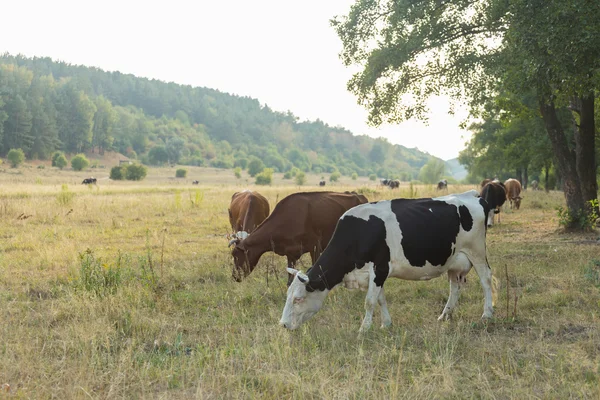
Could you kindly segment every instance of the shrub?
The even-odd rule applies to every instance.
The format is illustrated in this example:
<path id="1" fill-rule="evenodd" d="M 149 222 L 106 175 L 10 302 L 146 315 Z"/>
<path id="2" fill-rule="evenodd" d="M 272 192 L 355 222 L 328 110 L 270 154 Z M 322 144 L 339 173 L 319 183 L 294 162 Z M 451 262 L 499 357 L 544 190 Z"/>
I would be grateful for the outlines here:
<path id="1" fill-rule="evenodd" d="M 372 181 L 376 181 L 377 177 L 377 175 L 375 174 L 370 174 L 369 176 L 369 180 Z"/>
<path id="2" fill-rule="evenodd" d="M 147 173 L 147 169 L 144 165 L 138 164 L 135 164 L 127 166 L 125 176 L 127 180 L 131 180 L 138 181 L 142 180 L 146 177 Z"/>
<path id="3" fill-rule="evenodd" d="M 176 170 L 176 177 L 179 178 L 185 178 L 187 174 L 187 170 L 181 168 Z"/>
<path id="4" fill-rule="evenodd" d="M 340 172 L 339 171 L 335 171 L 333 172 L 332 172 L 329 179 L 330 179 L 330 182 L 337 182 L 341 176 Z"/>
<path id="5" fill-rule="evenodd" d="M 10 161 L 12 168 L 15 168 L 19 165 L 25 160 L 25 156 L 23 150 L 19 148 L 17 149 L 12 149 L 8 152 L 7 159 Z"/>
<path id="6" fill-rule="evenodd" d="M 248 160 L 245 158 L 239 158 L 234 161 L 234 167 L 240 167 L 242 170 L 246 168 L 248 164 Z"/>
<path id="7" fill-rule="evenodd" d="M 236 167 L 235 169 L 234 167 L 234 174 L 237 179 L 240 179 L 241 177 L 241 173 L 242 169 L 240 167 Z"/>
<path id="8" fill-rule="evenodd" d="M 301 171 L 296 174 L 295 179 L 296 184 L 300 186 L 304 185 L 306 182 L 306 177 L 304 172 Z"/>
<path id="9" fill-rule="evenodd" d="M 51 159 L 52 163 L 51 166 L 59 166 L 56 164 L 56 160 L 61 156 L 65 157 L 64 156 L 64 153 L 60 151 L 56 151 L 52 154 Z M 66 158 L 65 159 L 66 161 Z"/>
<path id="10" fill-rule="evenodd" d="M 255 158 L 255 159 L 251 160 L 248 165 L 248 172 L 252 178 L 253 177 L 254 177 L 266 168 L 263 162 L 259 159 Z"/>
<path id="11" fill-rule="evenodd" d="M 121 264 L 122 259 L 120 253 L 115 266 L 99 258 L 95 258 L 92 250 L 88 249 L 79 255 L 80 259 L 80 264 L 79 283 L 82 289 L 91 292 L 100 297 L 110 294 L 114 294 L 121 283 L 121 273 L 122 269 Z"/>
<path id="12" fill-rule="evenodd" d="M 358 176 L 356 172 L 353 172 L 351 176 L 352 181 L 353 180 L 357 180 Z"/>
<path id="13" fill-rule="evenodd" d="M 76 171 L 81 171 L 88 167 L 90 163 L 89 161 L 84 154 L 79 154 L 77 155 L 71 159 L 71 164 L 72 168 Z"/>
<path id="14" fill-rule="evenodd" d="M 111 180 L 122 180 L 125 178 L 126 174 L 126 167 L 124 166 L 115 166 L 113 167 L 112 167 L 110 172 L 110 176 L 109 176 Z"/>
<path id="15" fill-rule="evenodd" d="M 256 175 L 256 182 L 254 182 L 258 185 L 271 185 L 272 181 L 273 169 L 269 168 L 265 168 L 260 174 Z"/>
<path id="16" fill-rule="evenodd" d="M 57 158 L 53 163 L 53 165 L 57 167 L 62 170 L 62 169 L 68 165 L 68 162 L 66 158 L 63 154 L 60 154 Z"/>
<path id="17" fill-rule="evenodd" d="M 292 178 L 292 174 L 291 171 L 287 171 L 283 176 L 283 179 L 290 179 Z"/>
<path id="18" fill-rule="evenodd" d="M 42 164 L 41 164 L 36 167 L 39 169 L 45 169 L 45 166 Z"/>

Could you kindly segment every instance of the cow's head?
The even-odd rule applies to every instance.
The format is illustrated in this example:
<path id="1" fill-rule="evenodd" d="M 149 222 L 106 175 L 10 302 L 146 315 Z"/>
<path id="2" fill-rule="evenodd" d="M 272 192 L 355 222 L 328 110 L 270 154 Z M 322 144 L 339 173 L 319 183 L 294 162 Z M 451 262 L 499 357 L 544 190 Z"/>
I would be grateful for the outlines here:
<path id="1" fill-rule="evenodd" d="M 240 282 L 252 271 L 248 255 L 248 250 L 245 248 L 243 240 L 238 237 L 234 237 L 229 243 L 230 247 L 233 246 L 232 254 L 234 261 L 234 265 L 232 271 L 232 277 L 235 281 Z"/>
<path id="2" fill-rule="evenodd" d="M 513 198 L 514 204 L 515 209 L 519 210 L 521 201 L 524 198 L 520 196 L 516 196 L 518 197 Z"/>
<path id="3" fill-rule="evenodd" d="M 309 279 L 307 275 L 293 268 L 287 268 L 288 273 L 294 275 L 294 279 L 288 289 L 286 303 L 279 324 L 287 329 L 293 330 L 298 328 L 301 324 L 309 319 L 320 310 L 328 292 L 328 289 L 322 291 L 318 290 L 310 291 L 306 289 L 309 283 Z"/>

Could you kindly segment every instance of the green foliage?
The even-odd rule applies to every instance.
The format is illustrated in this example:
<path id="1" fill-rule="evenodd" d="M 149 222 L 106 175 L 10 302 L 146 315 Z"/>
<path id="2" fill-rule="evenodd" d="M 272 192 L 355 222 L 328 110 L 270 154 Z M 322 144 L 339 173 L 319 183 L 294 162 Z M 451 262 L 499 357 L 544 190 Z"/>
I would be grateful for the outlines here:
<path id="1" fill-rule="evenodd" d="M 238 167 L 242 169 L 242 170 L 246 169 L 248 164 L 248 160 L 245 158 L 239 158 L 234 161 L 234 167 Z"/>
<path id="2" fill-rule="evenodd" d="M 143 165 L 139 164 L 135 164 L 127 166 L 126 170 L 126 174 L 125 176 L 127 180 L 139 181 L 144 179 L 147 175 L 148 168 Z"/>
<path id="3" fill-rule="evenodd" d="M 55 166 L 62 170 L 63 169 L 68 165 L 68 161 L 64 155 L 62 154 L 60 154 L 56 159 L 54 163 Z"/>
<path id="4" fill-rule="evenodd" d="M 341 177 L 341 173 L 338 171 L 333 171 L 335 172 L 331 173 L 330 178 L 329 177 L 330 182 L 338 182 L 339 178 Z"/>
<path id="5" fill-rule="evenodd" d="M 351 176 L 352 181 L 353 180 L 357 180 L 358 176 L 359 175 L 355 172 L 353 172 Z"/>
<path id="6" fill-rule="evenodd" d="M 71 164 L 72 168 L 76 171 L 81 171 L 87 168 L 89 164 L 89 161 L 84 154 L 78 154 L 71 159 Z"/>
<path id="7" fill-rule="evenodd" d="M 296 174 L 295 179 L 296 184 L 300 186 L 304 185 L 306 182 L 306 177 L 304 172 L 301 171 Z"/>
<path id="8" fill-rule="evenodd" d="M 58 158 L 62 155 L 64 158 L 64 153 L 61 151 L 56 151 L 52 154 L 51 159 L 51 165 L 54 167 L 58 167 L 57 163 L 56 162 Z"/>
<path id="9" fill-rule="evenodd" d="M 115 166 L 111 168 L 109 176 L 111 180 L 121 180 L 125 179 L 126 173 L 126 166 Z"/>
<path id="10" fill-rule="evenodd" d="M 421 169 L 419 173 L 419 179 L 423 182 L 428 184 L 432 184 L 436 183 L 441 179 L 445 172 L 445 163 L 441 160 L 433 158 L 425 164 Z"/>
<path id="11" fill-rule="evenodd" d="M 8 153 L 7 158 L 10 162 L 12 168 L 15 168 L 21 164 L 25 159 L 25 155 L 22 149 L 18 148 L 19 149 L 11 149 Z"/>
<path id="12" fill-rule="evenodd" d="M 561 206 L 557 207 L 556 209 L 559 220 L 559 225 L 563 226 L 565 229 L 570 230 L 574 229 L 588 231 L 594 231 L 597 225 L 597 221 L 599 217 L 597 213 L 599 203 L 597 198 L 589 201 L 585 209 L 579 210 L 575 212 Z"/>
<path id="13" fill-rule="evenodd" d="M 284 173 L 283 178 L 283 179 L 288 180 L 286 179 L 291 179 L 292 177 L 292 172 L 290 171 L 288 171 Z"/>
<path id="14" fill-rule="evenodd" d="M 376 181 L 377 179 L 377 175 L 375 174 L 370 174 L 369 176 L 369 180 L 372 181 Z"/>
<path id="15" fill-rule="evenodd" d="M 242 178 L 241 177 L 241 171 L 242 171 L 241 167 L 237 167 L 235 168 L 234 169 L 234 176 L 238 179 Z"/>
<path id="16" fill-rule="evenodd" d="M 72 203 L 74 196 L 75 198 L 75 193 L 69 191 L 68 186 L 67 184 L 63 184 L 60 191 L 57 196 L 57 201 L 59 205 L 64 206 L 70 206 Z"/>
<path id="17" fill-rule="evenodd" d="M 105 262 L 100 258 L 96 258 L 92 250 L 88 249 L 84 252 L 79 254 L 80 261 L 79 278 L 79 286 L 86 291 L 94 293 L 97 297 L 103 297 L 107 295 L 115 294 L 122 281 L 122 258 L 120 252 L 115 264 Z"/>
<path id="18" fill-rule="evenodd" d="M 191 192 L 189 193 L 191 206 L 194 208 L 198 208 L 203 201 L 204 199 L 204 192 L 198 189 L 197 188 L 194 192 L 194 198 L 192 198 L 192 196 Z"/>
<path id="19" fill-rule="evenodd" d="M 248 172 L 252 178 L 253 177 L 254 177 L 262 171 L 264 170 L 265 166 L 263 162 L 259 159 L 257 158 L 253 158 L 248 164 Z"/>
<path id="20" fill-rule="evenodd" d="M 256 175 L 256 179 L 255 183 L 258 185 L 271 185 L 272 183 L 273 169 L 269 168 L 265 168 L 260 174 Z"/>
<path id="21" fill-rule="evenodd" d="M 176 170 L 176 177 L 179 178 L 185 178 L 187 175 L 187 170 L 185 169 L 181 169 L 181 168 Z"/>
<path id="22" fill-rule="evenodd" d="M 155 165 L 163 165 L 169 161 L 169 154 L 164 146 L 156 146 L 151 149 L 148 153 L 148 157 L 150 164 Z"/>

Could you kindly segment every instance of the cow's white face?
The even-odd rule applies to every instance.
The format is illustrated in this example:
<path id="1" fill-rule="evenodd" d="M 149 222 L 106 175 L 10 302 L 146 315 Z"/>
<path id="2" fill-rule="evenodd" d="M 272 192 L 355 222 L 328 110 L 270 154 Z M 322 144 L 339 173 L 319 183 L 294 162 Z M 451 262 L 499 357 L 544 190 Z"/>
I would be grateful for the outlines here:
<path id="1" fill-rule="evenodd" d="M 320 310 L 329 290 L 308 292 L 305 288 L 309 281 L 308 276 L 292 268 L 287 268 L 290 274 L 295 275 L 293 280 L 288 289 L 286 302 L 281 319 L 279 324 L 287 329 L 293 330 L 298 328 L 301 324 L 309 319 Z"/>

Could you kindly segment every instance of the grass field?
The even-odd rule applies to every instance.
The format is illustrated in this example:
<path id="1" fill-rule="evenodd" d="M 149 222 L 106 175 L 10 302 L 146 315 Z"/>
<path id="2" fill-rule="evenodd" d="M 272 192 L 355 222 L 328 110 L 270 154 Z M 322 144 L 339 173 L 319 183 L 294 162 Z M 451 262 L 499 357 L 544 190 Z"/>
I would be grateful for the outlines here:
<path id="1" fill-rule="evenodd" d="M 520 211 L 502 213 L 502 223 L 488 230 L 488 257 L 500 285 L 495 318 L 485 325 L 480 320 L 483 307 L 482 291 L 475 271 L 470 274 L 452 322 L 437 322 L 449 293 L 445 277 L 428 282 L 386 281 L 386 294 L 394 326 L 380 331 L 377 317 L 371 332 L 358 336 L 365 293 L 338 288 L 331 293 L 320 313 L 297 331 L 289 332 L 277 326 L 285 301 L 285 259 L 267 252 L 252 275 L 240 284 L 230 280 L 232 262 L 224 235 L 229 232 L 227 208 L 233 192 L 252 186 L 250 178 L 235 179 L 231 171 L 190 168 L 186 179 L 173 179 L 175 169 L 151 169 L 147 179 L 139 183 L 108 181 L 108 169 L 81 173 L 24 167 L 18 170 L 6 168 L 0 174 L 0 385 L 8 383 L 0 398 L 50 398 L 299 399 L 453 399 L 600 398 L 600 247 L 597 233 L 565 234 L 559 231 L 555 208 L 564 203 L 562 193 L 526 192 Z M 372 181 L 343 178 L 339 185 L 325 189 L 340 191 L 366 187 L 368 199 L 436 195 L 433 186 L 403 187 L 394 191 L 376 186 Z M 308 176 L 308 184 L 299 188 L 277 175 L 273 186 L 257 188 L 269 199 L 272 209 L 276 200 L 296 191 L 318 190 L 319 176 Z M 79 183 L 87 175 L 99 178 L 99 186 L 85 187 Z M 473 187 L 450 185 L 449 192 L 460 192 Z M 279 278 L 266 274 L 267 270 L 278 271 Z M 303 270 L 309 267 L 309 257 L 303 259 Z"/>

